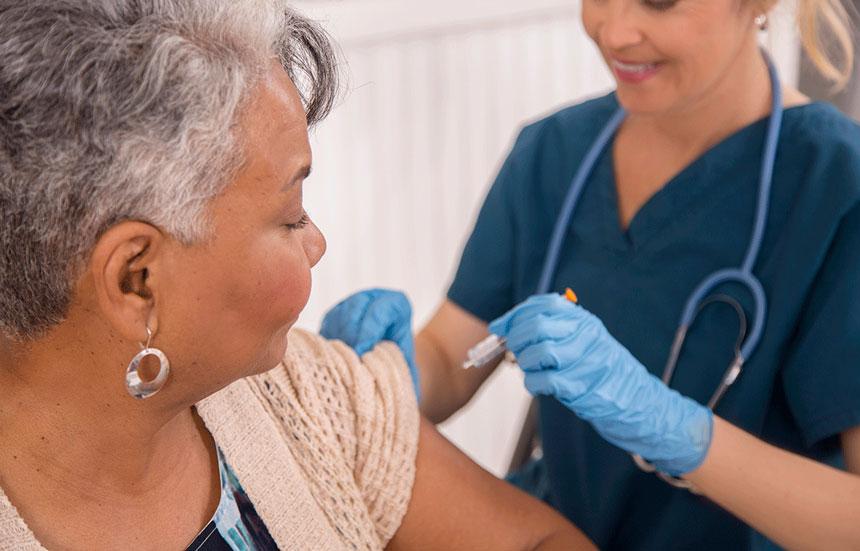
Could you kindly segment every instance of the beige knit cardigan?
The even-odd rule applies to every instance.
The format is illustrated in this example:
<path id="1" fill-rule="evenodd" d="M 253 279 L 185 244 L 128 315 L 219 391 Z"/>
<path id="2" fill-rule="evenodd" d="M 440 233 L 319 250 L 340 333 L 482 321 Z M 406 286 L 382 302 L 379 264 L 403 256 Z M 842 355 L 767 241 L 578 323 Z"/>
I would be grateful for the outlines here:
<path id="1" fill-rule="evenodd" d="M 283 364 L 264 374 L 240 380 L 197 404 L 198 411 L 280 549 L 300 550 L 382 549 L 398 529 L 410 500 L 415 471 L 419 417 L 406 365 L 396 346 L 385 342 L 359 360 L 347 346 L 295 329 L 290 335 L 288 351 Z M 0 488 L 0 550 L 44 549 Z"/>

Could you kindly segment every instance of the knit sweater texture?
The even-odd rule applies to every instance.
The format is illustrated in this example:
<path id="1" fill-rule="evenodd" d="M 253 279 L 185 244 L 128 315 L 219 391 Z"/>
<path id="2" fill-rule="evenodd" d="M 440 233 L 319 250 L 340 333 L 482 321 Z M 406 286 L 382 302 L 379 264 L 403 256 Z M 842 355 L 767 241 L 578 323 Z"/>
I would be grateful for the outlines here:
<path id="1" fill-rule="evenodd" d="M 414 480 L 418 438 L 419 416 L 406 364 L 395 344 L 383 343 L 359 359 L 348 346 L 299 330 L 292 330 L 284 363 L 267 373 L 239 380 L 195 406 L 279 548 L 293 550 L 374 550 L 384 548 L 399 527 L 409 503 Z M 44 549 L 0 488 L 0 551 Z"/>

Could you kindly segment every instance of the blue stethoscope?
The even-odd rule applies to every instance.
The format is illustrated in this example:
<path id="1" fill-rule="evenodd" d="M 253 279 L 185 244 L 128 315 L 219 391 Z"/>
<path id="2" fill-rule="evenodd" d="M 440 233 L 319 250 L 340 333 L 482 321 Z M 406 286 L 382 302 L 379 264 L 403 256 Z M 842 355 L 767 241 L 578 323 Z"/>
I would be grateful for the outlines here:
<path id="1" fill-rule="evenodd" d="M 719 385 L 706 406 L 713 410 L 728 389 L 738 379 L 746 360 L 754 352 L 763 331 L 767 302 L 762 284 L 752 272 L 760 251 L 767 220 L 776 153 L 783 116 L 783 99 L 778 73 L 769 55 L 763 51 L 771 82 L 772 104 L 764 150 L 762 154 L 756 216 L 747 252 L 740 267 L 722 269 L 706 277 L 695 289 L 687 300 L 662 377 L 664 384 L 670 385 L 689 330 L 699 313 L 707 306 L 716 302 L 722 302 L 732 306 L 739 318 L 740 332 L 733 360 L 725 372 Z M 562 246 L 573 214 L 585 185 L 597 161 L 612 139 L 626 116 L 624 109 L 619 108 L 602 130 L 588 152 L 573 179 L 556 221 L 539 282 L 537 294 L 548 293 L 557 268 Z M 708 296 L 717 286 L 731 282 L 739 283 L 749 291 L 754 300 L 754 317 L 750 333 L 746 336 L 747 324 L 743 309 L 735 298 L 722 294 Z M 659 472 L 640 456 L 633 455 L 636 465 L 648 472 L 654 472 L 664 480 L 677 487 L 692 489 L 686 481 Z"/>

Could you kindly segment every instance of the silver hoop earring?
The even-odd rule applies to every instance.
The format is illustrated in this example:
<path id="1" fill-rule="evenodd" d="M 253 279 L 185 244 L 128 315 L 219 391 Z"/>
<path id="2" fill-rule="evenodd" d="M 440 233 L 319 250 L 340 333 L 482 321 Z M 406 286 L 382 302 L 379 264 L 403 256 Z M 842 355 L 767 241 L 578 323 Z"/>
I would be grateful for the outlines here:
<path id="1" fill-rule="evenodd" d="M 151 397 L 163 388 L 168 378 L 170 370 L 170 363 L 166 356 L 161 350 L 151 347 L 153 335 L 151 329 L 147 326 L 147 342 L 145 346 L 141 345 L 142 350 L 133 358 L 128 366 L 126 374 L 126 387 L 129 394 L 136 399 L 145 399 Z M 143 360 L 148 356 L 152 356 L 158 359 L 160 366 L 157 376 L 151 381 L 146 382 L 141 379 L 138 371 Z"/>
<path id="2" fill-rule="evenodd" d="M 754 22 L 758 28 L 762 31 L 767 31 L 769 23 L 768 16 L 765 14 L 759 14 L 754 20 Z"/>

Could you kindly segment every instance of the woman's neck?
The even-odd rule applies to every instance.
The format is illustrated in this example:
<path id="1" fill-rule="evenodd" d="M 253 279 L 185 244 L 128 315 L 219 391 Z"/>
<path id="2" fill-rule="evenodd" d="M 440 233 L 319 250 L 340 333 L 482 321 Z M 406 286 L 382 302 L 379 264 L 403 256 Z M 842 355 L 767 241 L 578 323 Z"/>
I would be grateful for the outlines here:
<path id="1" fill-rule="evenodd" d="M 109 342 L 88 351 L 70 341 L 47 346 L 40 340 L 38 350 L 17 350 L 14 354 L 0 358 L 0 482 L 3 491 L 36 536 L 46 547 L 64 547 L 70 540 L 83 548 L 175 548 L 187 545 L 214 514 L 220 491 L 215 443 L 191 405 L 157 406 L 158 402 L 143 404 L 128 396 L 123 387 L 121 353 L 111 356 Z"/>
<path id="2" fill-rule="evenodd" d="M 160 485 L 188 460 L 190 445 L 202 443 L 204 430 L 189 404 L 160 402 L 139 403 L 123 391 L 122 351 L 112 352 L 107 341 L 98 346 L 88 347 L 55 334 L 40 340 L 38 346 L 5 342 L 5 352 L 0 359 L 0 443 L 15 442 L 14 446 L 0 445 L 0 467 L 25 466 L 46 485 L 92 494 L 116 495 L 145 492 Z"/>

